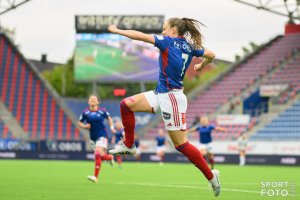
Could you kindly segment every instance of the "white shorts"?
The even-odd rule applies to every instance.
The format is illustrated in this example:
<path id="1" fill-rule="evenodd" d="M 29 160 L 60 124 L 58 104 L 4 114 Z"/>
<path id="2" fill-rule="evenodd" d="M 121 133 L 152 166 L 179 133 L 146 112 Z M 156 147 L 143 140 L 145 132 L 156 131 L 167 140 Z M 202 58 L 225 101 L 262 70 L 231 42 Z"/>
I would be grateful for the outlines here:
<path id="1" fill-rule="evenodd" d="M 245 151 L 246 150 L 246 146 L 241 146 L 237 149 L 240 151 Z"/>
<path id="2" fill-rule="evenodd" d="M 108 141 L 106 137 L 100 137 L 96 142 L 96 144 L 94 141 L 90 140 L 90 143 L 93 150 L 95 150 L 96 147 L 102 147 L 106 149 L 107 149 Z"/>
<path id="3" fill-rule="evenodd" d="M 165 93 L 156 93 L 153 91 L 144 92 L 144 94 L 148 102 L 153 109 L 154 113 L 157 113 L 160 109 L 162 117 L 164 121 L 166 129 L 170 131 L 182 130 L 186 130 L 186 117 L 187 103 L 187 99 L 185 95 L 182 90 L 172 90 L 172 91 Z"/>
<path id="4" fill-rule="evenodd" d="M 199 148 L 201 150 L 206 150 L 207 153 L 212 153 L 213 146 L 212 143 L 205 143 L 207 144 L 200 143 Z"/>
<path id="5" fill-rule="evenodd" d="M 141 155 L 141 151 L 140 148 L 136 148 L 136 154 L 134 155 Z"/>
<path id="6" fill-rule="evenodd" d="M 161 152 L 165 152 L 166 151 L 166 147 L 164 146 L 157 146 L 156 149 L 156 153 Z"/>

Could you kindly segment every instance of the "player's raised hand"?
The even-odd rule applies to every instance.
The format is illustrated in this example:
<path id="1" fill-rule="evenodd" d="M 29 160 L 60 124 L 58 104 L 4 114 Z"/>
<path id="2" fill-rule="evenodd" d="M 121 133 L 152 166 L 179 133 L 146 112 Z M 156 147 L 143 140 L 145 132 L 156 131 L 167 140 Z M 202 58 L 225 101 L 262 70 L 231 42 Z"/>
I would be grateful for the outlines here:
<path id="1" fill-rule="evenodd" d="M 199 63 L 201 64 L 196 64 L 194 65 L 194 69 L 195 71 L 200 72 L 204 69 L 205 65 L 204 67 L 203 62 Z"/>
<path id="2" fill-rule="evenodd" d="M 117 25 L 111 25 L 108 27 L 108 31 L 114 33 L 119 29 L 115 26 Z"/>

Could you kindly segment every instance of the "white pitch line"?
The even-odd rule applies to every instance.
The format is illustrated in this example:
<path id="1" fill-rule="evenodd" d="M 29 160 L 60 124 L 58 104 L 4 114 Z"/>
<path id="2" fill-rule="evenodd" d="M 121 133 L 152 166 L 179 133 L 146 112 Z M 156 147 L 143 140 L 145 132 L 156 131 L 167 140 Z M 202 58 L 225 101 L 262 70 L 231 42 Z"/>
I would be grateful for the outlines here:
<path id="1" fill-rule="evenodd" d="M 115 183 L 113 184 L 125 185 L 129 185 L 146 186 L 161 187 L 178 188 L 196 189 L 201 189 L 206 190 L 210 189 L 207 187 L 195 186 L 181 185 L 177 185 L 161 184 L 143 183 Z M 251 193 L 260 194 L 260 192 L 258 191 L 249 190 L 231 189 L 221 188 L 221 191 L 241 192 L 246 193 Z"/>
<path id="2" fill-rule="evenodd" d="M 248 183 L 244 182 L 222 182 L 223 187 L 225 185 L 258 185 L 259 187 L 259 183 L 249 182 Z M 175 185 L 186 185 L 184 184 L 191 185 L 197 185 L 198 187 L 199 183 L 177 183 L 175 182 L 174 184 L 174 182 L 170 184 Z"/>

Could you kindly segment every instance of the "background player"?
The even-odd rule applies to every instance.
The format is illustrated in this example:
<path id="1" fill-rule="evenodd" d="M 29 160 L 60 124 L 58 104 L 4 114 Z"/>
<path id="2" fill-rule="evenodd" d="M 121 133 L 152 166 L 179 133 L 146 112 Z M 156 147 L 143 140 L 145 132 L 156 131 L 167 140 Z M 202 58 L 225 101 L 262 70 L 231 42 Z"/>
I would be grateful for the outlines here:
<path id="1" fill-rule="evenodd" d="M 245 134 L 241 135 L 238 139 L 238 143 L 239 159 L 240 162 L 239 163 L 240 166 L 244 166 L 246 162 L 246 158 L 245 160 L 246 154 L 246 150 L 248 141 L 248 137 Z"/>
<path id="2" fill-rule="evenodd" d="M 200 71 L 209 63 L 213 61 L 215 54 L 211 51 L 202 47 L 202 35 L 199 29 L 201 23 L 197 20 L 186 18 L 171 18 L 166 21 L 163 26 L 162 35 L 152 35 L 133 30 L 125 30 L 119 29 L 114 25 L 109 26 L 108 30 L 113 33 L 122 35 L 134 40 L 138 40 L 153 44 L 160 50 L 159 63 L 159 75 L 158 84 L 155 91 L 149 91 L 132 96 L 122 100 L 120 104 L 121 116 L 125 131 L 125 139 L 124 144 L 121 148 L 110 150 L 111 154 L 135 154 L 134 137 L 135 119 L 134 112 L 145 112 L 154 113 L 160 110 L 168 133 L 176 149 L 188 158 L 205 176 L 212 186 L 215 196 L 218 196 L 220 192 L 220 186 L 218 178 L 219 171 L 215 170 L 210 170 L 205 160 L 197 148 L 188 142 L 186 135 L 186 125 L 185 116 L 187 108 L 187 99 L 183 91 L 183 81 L 186 71 L 190 64 L 193 57 L 204 57 L 201 63 L 194 65 L 194 71 Z"/>
<path id="3" fill-rule="evenodd" d="M 163 165 L 164 159 L 166 148 L 167 142 L 165 132 L 161 129 L 159 129 L 158 134 L 155 139 L 156 139 L 156 154 L 158 158 L 159 156 L 160 164 L 161 165 Z"/>
<path id="4" fill-rule="evenodd" d="M 87 176 L 88 179 L 96 184 L 98 181 L 98 176 L 100 171 L 102 160 L 110 161 L 113 166 L 114 160 L 113 155 L 108 155 L 106 152 L 108 142 L 107 138 L 107 134 L 104 122 L 104 120 L 108 120 L 108 122 L 112 132 L 115 133 L 115 129 L 114 128 L 112 119 L 108 113 L 105 108 L 100 108 L 99 106 L 100 102 L 100 98 L 95 95 L 91 95 L 88 101 L 89 107 L 84 110 L 80 116 L 79 121 L 79 126 L 86 129 L 89 129 L 90 133 L 90 141 L 91 145 L 94 150 L 95 160 L 95 167 L 93 176 Z"/>
<path id="5" fill-rule="evenodd" d="M 116 131 L 113 136 L 111 143 L 114 144 L 115 149 L 116 148 L 118 148 L 118 144 L 119 146 L 122 142 L 124 137 L 124 133 L 125 134 L 123 126 L 121 121 L 117 121 L 116 124 Z M 118 165 L 121 170 L 122 167 L 122 159 L 121 155 L 118 155 L 114 158 L 116 158 Z"/>
<path id="6" fill-rule="evenodd" d="M 134 144 L 136 148 L 136 152 L 134 156 L 135 156 L 136 161 L 140 161 L 141 159 L 141 147 L 139 137 L 137 133 L 135 133 L 134 138 Z"/>
<path id="7" fill-rule="evenodd" d="M 207 117 L 206 116 L 202 116 L 204 117 L 199 118 L 199 123 L 194 127 L 188 130 L 188 133 L 198 131 L 199 135 L 199 139 L 200 145 L 199 149 L 203 156 L 207 156 L 208 159 L 211 165 L 211 169 L 214 169 L 214 156 L 212 152 L 213 147 L 212 142 L 212 135 L 211 135 L 213 130 L 222 131 L 227 131 L 227 129 L 219 126 L 209 125 L 209 121 Z"/>

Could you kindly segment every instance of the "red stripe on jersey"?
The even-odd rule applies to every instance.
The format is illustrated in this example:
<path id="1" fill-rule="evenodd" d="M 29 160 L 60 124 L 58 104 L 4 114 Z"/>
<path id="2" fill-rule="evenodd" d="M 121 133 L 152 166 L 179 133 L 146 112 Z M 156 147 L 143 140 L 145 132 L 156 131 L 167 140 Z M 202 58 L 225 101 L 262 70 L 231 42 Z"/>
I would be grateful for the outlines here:
<path id="1" fill-rule="evenodd" d="M 166 48 L 164 52 L 162 52 L 162 63 L 163 67 L 162 71 L 164 76 L 165 76 L 166 80 L 167 88 L 170 89 L 168 79 L 168 77 L 165 71 L 168 64 L 168 60 L 169 48 Z"/>
<path id="2" fill-rule="evenodd" d="M 175 116 L 175 112 L 174 103 L 172 98 L 170 94 L 168 94 L 169 97 L 171 101 L 173 111 L 174 121 L 174 125 L 177 126 L 177 122 Z"/>
<path id="3" fill-rule="evenodd" d="M 171 101 L 173 111 L 174 123 L 175 126 L 178 126 L 178 118 L 175 116 L 178 116 L 176 105 L 173 97 L 171 94 L 168 94 L 169 97 Z"/>
<path id="4" fill-rule="evenodd" d="M 174 94 L 172 92 L 171 95 L 173 97 L 175 104 L 176 114 L 175 118 L 176 117 L 178 122 L 178 126 L 180 126 L 180 120 L 179 116 L 178 107 L 177 101 Z"/>

